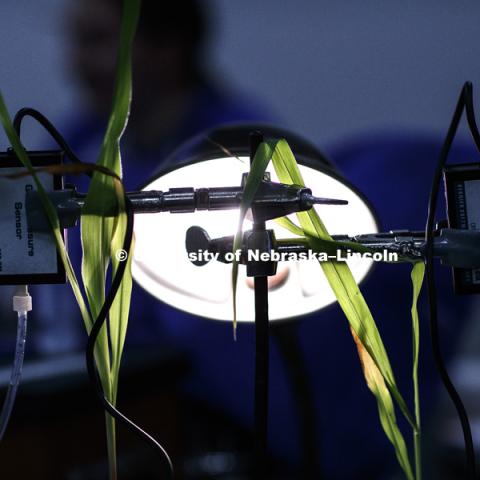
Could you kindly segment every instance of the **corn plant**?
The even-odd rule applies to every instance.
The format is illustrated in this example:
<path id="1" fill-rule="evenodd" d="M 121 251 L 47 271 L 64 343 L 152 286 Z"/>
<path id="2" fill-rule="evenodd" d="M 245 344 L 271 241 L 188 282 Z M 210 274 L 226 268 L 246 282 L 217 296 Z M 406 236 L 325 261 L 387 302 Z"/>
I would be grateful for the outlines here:
<path id="1" fill-rule="evenodd" d="M 348 321 L 352 336 L 357 349 L 367 385 L 376 398 L 381 426 L 394 448 L 397 460 L 408 480 L 421 480 L 420 423 L 420 407 L 418 391 L 418 373 L 419 333 L 417 303 L 424 276 L 424 263 L 415 262 L 412 272 L 413 292 L 412 312 L 413 362 L 413 374 L 415 417 L 411 414 L 397 386 L 387 353 L 375 322 L 364 298 L 346 262 L 329 261 L 319 263 Z M 238 227 L 234 242 L 234 251 L 240 248 L 242 237 L 242 226 L 246 213 L 250 207 L 268 164 L 271 160 L 281 183 L 305 186 L 304 182 L 294 156 L 287 142 L 282 139 L 263 143 L 258 148 L 246 181 L 241 207 Z M 339 244 L 331 238 L 316 211 L 312 207 L 309 211 L 296 213 L 299 225 L 284 217 L 277 222 L 294 234 L 303 237 L 314 252 L 321 252 Z M 412 428 L 414 443 L 415 472 L 412 468 L 404 437 L 397 424 L 394 400 Z M 236 328 L 236 291 L 238 271 L 238 263 L 234 261 L 232 271 L 234 333 Z M 352 249 L 356 246 L 349 244 Z"/>
<path id="2" fill-rule="evenodd" d="M 112 279 L 118 267 L 117 252 L 121 249 L 126 227 L 126 221 L 123 188 L 119 183 L 122 171 L 119 142 L 127 123 L 131 98 L 131 62 L 132 48 L 140 7 L 140 0 L 124 0 L 113 102 L 109 121 L 97 162 L 98 167 L 90 169 L 94 171 L 82 214 L 81 229 L 83 254 L 82 261 L 82 277 L 88 303 L 84 299 L 80 286 L 64 245 L 58 216 L 45 191 L 14 129 L 4 101 L 0 94 L 0 118 L 8 138 L 17 156 L 33 177 L 54 236 L 70 284 L 79 307 L 85 327 L 88 334 L 104 302 L 107 271 L 111 262 Z M 129 315 L 132 280 L 130 267 L 131 257 L 127 256 L 127 267 L 119 290 L 110 310 L 108 332 L 104 326 L 96 345 L 95 359 L 106 398 L 115 405 L 117 397 L 119 371 Z M 107 445 L 111 480 L 117 479 L 115 421 L 110 415 L 106 414 Z M 113 201 L 118 205 L 118 214 L 115 218 L 105 216 Z"/>

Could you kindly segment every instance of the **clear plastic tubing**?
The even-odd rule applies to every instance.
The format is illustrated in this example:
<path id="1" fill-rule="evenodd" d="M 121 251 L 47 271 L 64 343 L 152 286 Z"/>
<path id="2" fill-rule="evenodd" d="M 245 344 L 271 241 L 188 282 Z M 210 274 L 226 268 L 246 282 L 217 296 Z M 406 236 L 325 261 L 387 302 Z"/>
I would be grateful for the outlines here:
<path id="1" fill-rule="evenodd" d="M 0 416 L 0 441 L 2 440 L 12 412 L 22 372 L 25 349 L 27 326 L 27 313 L 31 308 L 25 307 L 29 310 L 17 310 L 18 318 L 16 343 L 14 360 L 9 385 Z M 19 299 L 24 301 L 24 298 Z M 32 302 L 31 301 L 30 297 L 27 298 Z"/>

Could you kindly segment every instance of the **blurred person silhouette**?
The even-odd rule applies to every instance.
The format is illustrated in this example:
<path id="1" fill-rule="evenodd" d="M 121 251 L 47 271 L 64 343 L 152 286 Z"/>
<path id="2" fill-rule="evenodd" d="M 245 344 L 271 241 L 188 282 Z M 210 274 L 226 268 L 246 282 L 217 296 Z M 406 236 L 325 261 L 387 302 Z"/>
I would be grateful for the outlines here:
<path id="1" fill-rule="evenodd" d="M 134 49 L 133 98 L 130 121 L 122 142 L 124 181 L 127 189 L 134 189 L 156 170 L 175 147 L 196 133 L 232 121 L 273 121 L 273 115 L 259 103 L 219 84 L 203 67 L 208 28 L 201 0 L 166 2 L 144 0 Z M 337 304 L 301 319 L 296 327 L 312 390 L 311 397 L 316 411 L 310 422 L 315 426 L 317 441 L 315 452 L 325 479 L 382 479 L 397 471 L 393 450 L 380 427 L 375 401 L 366 386 L 346 321 Z M 235 418 L 249 428 L 252 424 L 254 338 L 252 325 L 240 325 L 238 342 L 232 343 L 231 324 L 209 321 L 175 310 L 153 298 L 134 284 L 127 346 L 173 344 L 187 351 L 193 367 L 183 385 L 184 392 Z M 95 161 L 103 137 L 111 101 L 121 2 L 114 0 L 86 0 L 73 3 L 69 12 L 68 29 L 71 42 L 69 60 L 83 96 L 82 109 L 71 114 L 60 126 L 71 146 L 83 161 Z M 354 144 L 331 149 L 333 159 L 379 209 L 382 222 L 390 228 L 423 228 L 426 198 L 439 142 L 397 138 L 384 145 L 373 138 L 367 149 Z M 411 288 L 407 268 L 381 265 L 367 280 L 363 289 L 384 336 L 401 391 L 411 399 L 410 368 L 405 361 L 411 340 L 409 313 Z M 36 289 L 35 323 L 39 325 L 34 341 L 37 351 L 44 354 L 81 350 L 85 347 L 86 336 L 72 296 L 65 286 L 43 286 Z M 296 465 L 301 454 L 298 443 L 298 421 L 293 394 L 285 373 L 280 345 L 271 343 L 270 442 L 273 453 Z M 431 404 L 438 383 L 428 351 L 425 298 L 420 305 L 422 316 L 423 360 L 421 377 L 425 409 Z M 442 309 L 450 319 L 463 314 L 466 304 L 441 297 Z M 69 236 L 71 253 L 78 268 L 80 256 L 79 232 L 72 231 Z M 85 192 L 87 183 L 73 177 L 72 182 Z M 451 288 L 444 272 L 439 290 Z M 445 336 L 456 334 L 450 321 Z"/>
<path id="2" fill-rule="evenodd" d="M 133 188 L 146 179 L 151 171 L 159 167 L 170 152 L 184 141 L 203 130 L 228 122 L 273 120 L 272 114 L 259 102 L 226 85 L 217 71 L 209 71 L 206 51 L 212 26 L 206 17 L 206 9 L 200 0 L 183 0 L 175 2 L 159 2 L 148 0 L 143 1 L 133 52 L 133 88 L 131 110 L 128 126 L 122 139 L 124 179 L 127 188 Z M 93 161 L 92 155 L 98 151 L 110 110 L 114 80 L 122 2 L 118 0 L 86 0 L 72 3 L 69 15 L 70 52 L 71 74 L 78 83 L 87 108 L 83 113 L 75 111 L 75 120 L 65 133 L 79 153 L 84 153 L 84 160 Z"/>
<path id="3" fill-rule="evenodd" d="M 208 59 L 205 51 L 212 28 L 201 1 L 191 0 L 164 2 L 145 0 L 142 4 L 133 53 L 132 103 L 128 125 L 121 142 L 123 181 L 127 190 L 135 190 L 163 165 L 169 154 L 184 141 L 204 130 L 227 122 L 268 121 L 274 117 L 265 106 L 221 81 L 218 74 L 209 72 L 205 66 Z M 121 0 L 85 0 L 69 3 L 65 30 L 69 39 L 67 51 L 68 73 L 78 85 L 80 100 L 75 109 L 69 112 L 59 124 L 59 129 L 82 161 L 95 162 L 101 146 L 111 107 L 122 6 Z M 83 347 L 83 338 L 78 331 L 82 326 L 65 320 L 64 324 L 39 329 L 36 336 L 37 351 L 47 353 L 58 353 Z M 42 304 L 36 312 L 48 323 L 50 304 L 58 298 L 57 287 L 42 288 Z M 80 266 L 80 236 L 71 230 L 69 236 L 69 249 L 75 263 Z M 71 317 L 71 303 L 69 299 L 64 302 L 54 302 L 62 317 Z M 80 176 L 69 179 L 82 191 L 87 191 L 89 182 Z M 151 323 L 139 337 L 147 339 L 152 325 L 159 326 L 146 309 Z M 131 337 L 139 330 L 138 326 L 131 329 Z M 42 307 L 46 308 L 45 315 L 40 314 Z"/>

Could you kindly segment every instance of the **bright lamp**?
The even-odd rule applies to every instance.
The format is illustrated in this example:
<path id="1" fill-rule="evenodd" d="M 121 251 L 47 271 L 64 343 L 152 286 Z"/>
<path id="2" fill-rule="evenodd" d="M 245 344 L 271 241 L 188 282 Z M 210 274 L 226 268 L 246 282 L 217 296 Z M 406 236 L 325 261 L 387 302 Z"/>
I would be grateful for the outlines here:
<path id="1" fill-rule="evenodd" d="M 378 232 L 376 219 L 371 207 L 361 193 L 338 174 L 331 163 L 308 142 L 286 131 L 262 125 L 235 125 L 214 130 L 198 137 L 183 146 L 167 161 L 172 167 L 161 171 L 147 182 L 143 190 L 166 190 L 179 187 L 222 187 L 240 185 L 242 174 L 249 171 L 248 137 L 249 131 L 260 130 L 267 137 L 287 139 L 294 153 L 306 185 L 317 196 L 348 200 L 348 206 L 319 205 L 315 207 L 331 235 L 342 234 L 352 235 Z M 172 214 L 162 213 L 135 216 L 136 245 L 132 266 L 134 279 L 152 295 L 176 308 L 196 315 L 219 320 L 232 320 L 231 265 L 213 261 L 202 267 L 195 266 L 188 259 L 185 247 L 185 235 L 188 228 L 195 225 L 204 228 L 212 239 L 235 234 L 239 214 L 237 210 L 197 211 L 193 213 Z M 269 309 L 270 321 L 296 317 L 319 310 L 335 301 L 334 295 L 316 260 L 280 262 L 278 272 L 287 280 L 269 291 Z M 248 283 L 244 266 L 240 266 L 237 296 L 238 321 L 254 321 L 254 291 Z M 372 266 L 372 260 L 357 258 L 347 261 L 357 282 L 361 282 Z M 277 239 L 293 237 L 291 233 L 269 220 L 266 227 L 274 229 Z M 272 165 L 268 169 L 272 180 L 279 182 Z M 251 229 L 251 223 L 246 219 L 243 230 Z"/>

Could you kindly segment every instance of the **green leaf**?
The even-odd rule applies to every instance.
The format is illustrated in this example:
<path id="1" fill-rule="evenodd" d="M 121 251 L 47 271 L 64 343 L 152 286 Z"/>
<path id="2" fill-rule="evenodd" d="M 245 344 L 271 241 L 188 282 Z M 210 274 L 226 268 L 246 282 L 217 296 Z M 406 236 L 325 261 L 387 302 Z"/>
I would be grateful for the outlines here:
<path id="1" fill-rule="evenodd" d="M 105 299 L 105 287 L 107 270 L 111 261 L 113 278 L 118 267 L 117 252 L 122 248 L 127 222 L 125 211 L 124 197 L 120 195 L 112 178 L 101 173 L 95 172 L 87 195 L 81 225 L 82 245 L 83 249 L 82 274 L 88 301 L 93 318 L 97 317 Z M 140 0 L 124 0 L 113 104 L 106 132 L 97 163 L 112 170 L 120 176 L 122 172 L 119 143 L 127 123 L 131 98 L 131 76 L 132 46 L 140 9 Z M 118 292 L 109 313 L 108 334 L 106 324 L 99 335 L 95 351 L 96 361 L 105 394 L 111 403 L 115 405 L 117 396 L 119 371 L 127 328 L 132 284 L 131 271 L 131 255 L 128 251 L 127 267 Z M 112 479 L 116 478 L 115 424 L 113 419 L 107 414 L 106 420 L 110 473 Z M 108 207 L 113 201 L 118 204 L 118 216 L 114 218 L 107 218 Z"/>
<path id="2" fill-rule="evenodd" d="M 414 392 L 415 418 L 418 429 L 413 431 L 414 443 L 415 469 L 417 480 L 421 480 L 422 476 L 421 453 L 421 429 L 420 404 L 418 378 L 419 350 L 420 342 L 419 321 L 417 305 L 424 278 L 425 266 L 423 262 L 416 262 L 413 267 L 411 274 L 413 289 L 413 297 L 411 310 L 412 324 L 413 354 L 413 372 L 412 372 Z"/>
<path id="3" fill-rule="evenodd" d="M 63 242 L 57 214 L 46 193 L 14 129 L 3 99 L 0 93 L 0 118 L 15 153 L 33 177 L 43 206 L 52 229 L 56 244 L 82 315 L 88 333 L 104 302 L 106 274 L 109 263 L 112 262 L 112 279 L 118 267 L 116 253 L 122 246 L 126 228 L 126 219 L 123 188 L 117 179 L 111 178 L 111 172 L 95 171 L 85 203 L 85 215 L 82 219 L 82 275 L 89 306 L 87 307 Z M 140 9 L 140 0 L 124 0 L 117 68 L 113 104 L 109 122 L 98 161 L 99 165 L 121 176 L 121 164 L 119 148 L 119 142 L 127 123 L 131 96 L 131 66 L 132 46 Z M 95 350 L 95 359 L 105 394 L 111 403 L 115 404 L 118 386 L 118 377 L 128 320 L 132 282 L 131 273 L 131 256 L 128 254 L 128 265 L 119 290 L 109 314 L 109 339 L 105 326 L 100 334 Z M 107 415 L 106 420 L 110 473 L 112 479 L 116 478 L 115 420 Z M 105 218 L 112 204 L 118 205 L 118 215 L 114 218 Z"/>
<path id="4" fill-rule="evenodd" d="M 332 262 L 321 262 L 321 266 L 328 281 L 337 299 L 349 322 L 359 353 L 368 386 L 376 398 L 382 426 L 387 436 L 394 446 L 398 460 L 407 478 L 412 479 L 413 475 L 403 437 L 397 425 L 394 406 L 391 398 L 392 394 L 414 431 L 418 431 L 418 427 L 397 387 L 388 356 L 373 318 L 369 309 L 348 266 L 345 262 Z M 280 181 L 287 184 L 305 185 L 292 151 L 285 140 L 279 140 L 272 157 L 272 161 Z M 325 247 L 324 241 L 333 241 L 316 212 L 313 208 L 306 212 L 298 212 L 297 216 L 304 234 L 314 251 L 322 251 Z"/>
<path id="5" fill-rule="evenodd" d="M 407 478 L 410 480 L 414 478 L 410 463 L 406 446 L 403 436 L 398 427 L 391 395 L 385 383 L 384 378 L 371 357 L 358 337 L 352 329 L 352 335 L 356 344 L 363 372 L 369 388 L 376 398 L 380 421 L 387 437 L 394 446 L 397 459 Z"/>
<path id="6" fill-rule="evenodd" d="M 304 233 L 303 230 L 287 217 L 282 217 L 275 219 L 275 223 L 276 223 L 289 231 L 294 234 L 303 237 Z"/>

